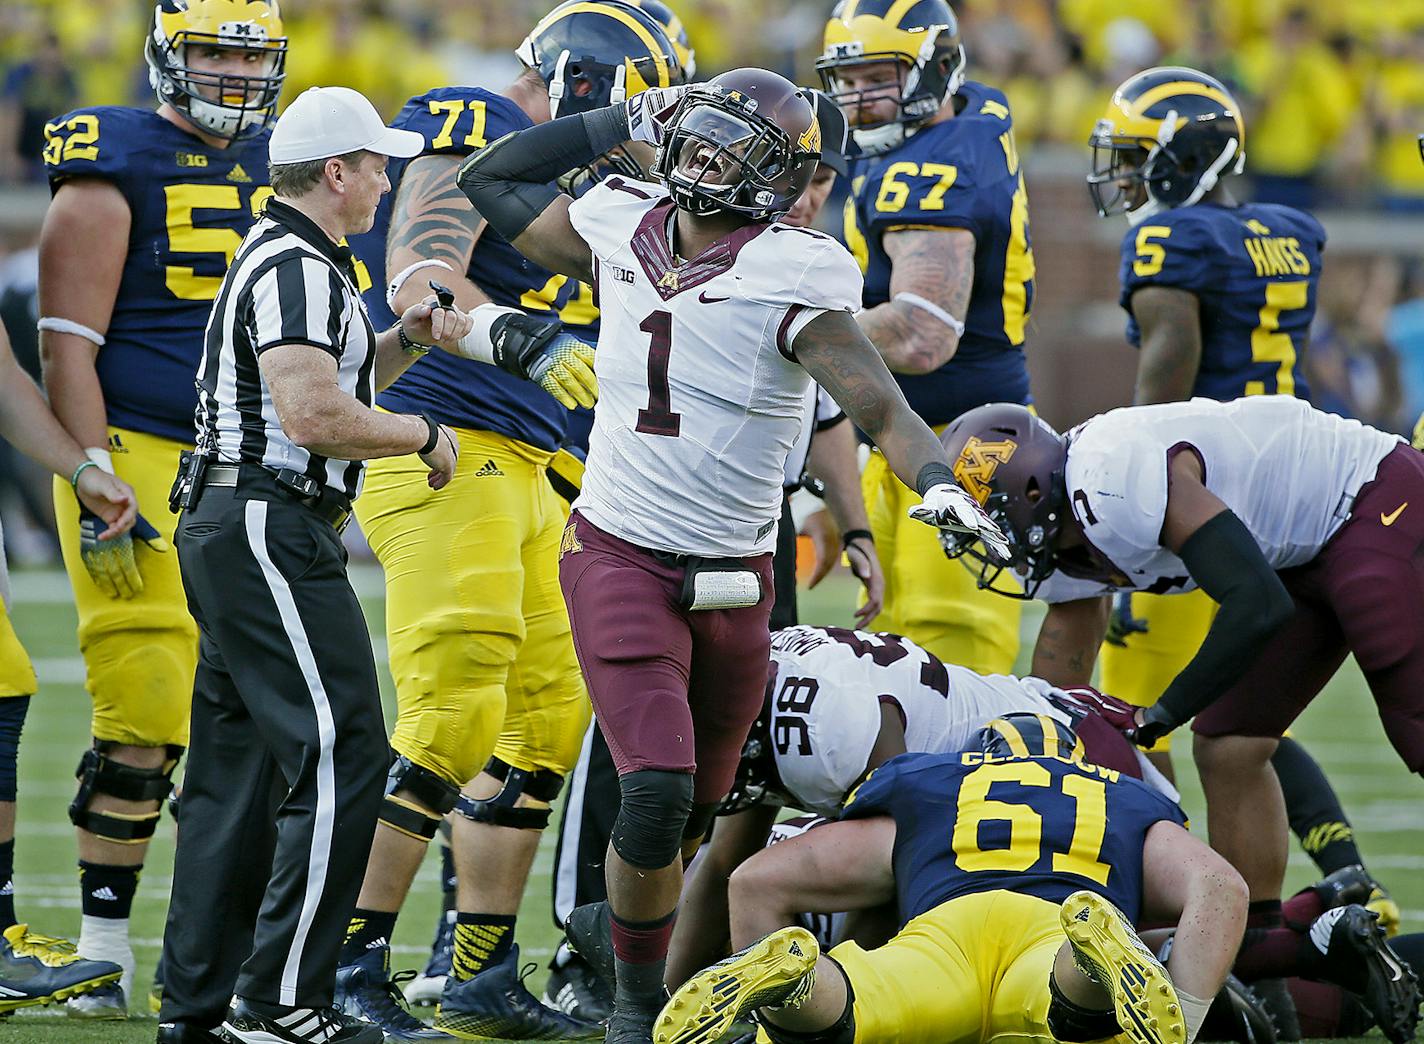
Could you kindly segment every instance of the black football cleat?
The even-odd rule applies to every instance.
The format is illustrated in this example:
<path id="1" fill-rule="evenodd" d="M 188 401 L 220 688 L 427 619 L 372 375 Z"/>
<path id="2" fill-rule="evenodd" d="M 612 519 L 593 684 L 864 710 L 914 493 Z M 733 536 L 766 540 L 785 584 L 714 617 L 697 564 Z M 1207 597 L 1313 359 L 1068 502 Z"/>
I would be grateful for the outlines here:
<path id="1" fill-rule="evenodd" d="M 611 911 L 607 900 L 575 907 L 565 922 L 565 934 L 570 948 L 586 961 L 593 974 L 611 997 L 616 983 L 616 964 L 611 933 Z"/>
<path id="2" fill-rule="evenodd" d="M 1421 994 L 1415 972 L 1390 948 L 1377 914 L 1358 905 L 1349 905 L 1323 914 L 1311 927 L 1309 936 L 1318 949 L 1324 949 L 1324 957 L 1318 977 L 1335 983 L 1359 995 L 1386 1037 L 1397 1044 L 1413 1041 L 1420 1014 Z"/>
<path id="3" fill-rule="evenodd" d="M 449 1041 L 453 1039 L 447 1034 L 429 1027 L 407 1009 L 398 983 L 414 975 L 413 971 L 392 977 L 389 966 L 389 945 L 373 945 L 366 950 L 358 961 L 338 968 L 335 983 L 334 1006 L 346 1014 L 378 1026 L 390 1044 L 425 1041 Z"/>
<path id="4" fill-rule="evenodd" d="M 1200 1028 L 1198 1039 L 1205 1041 L 1224 1041 L 1236 1044 L 1277 1044 L 1276 1030 L 1272 1017 L 1257 994 L 1233 975 L 1228 975 L 1221 989 L 1214 999 Z"/>
<path id="5" fill-rule="evenodd" d="M 593 970 L 591 965 L 581 955 L 571 954 L 568 962 L 551 968 L 543 1000 L 546 1005 L 585 1022 L 605 1022 L 612 1012 L 613 1000 L 611 992 Z"/>
<path id="6" fill-rule="evenodd" d="M 332 1008 L 295 1008 L 265 1004 L 234 997 L 225 1020 L 219 1030 L 219 1036 L 229 1044 L 384 1044 L 385 1039 L 380 1028 Z"/>
<path id="7" fill-rule="evenodd" d="M 652 1044 L 655 1023 L 659 1015 L 658 1011 L 628 1011 L 615 1008 L 609 1016 L 604 1044 Z"/>
<path id="8" fill-rule="evenodd" d="M 504 960 L 465 980 L 458 980 L 453 974 L 447 980 L 435 1014 L 434 1028 L 463 1039 L 498 1038 L 508 1040 L 558 1040 L 591 1039 L 603 1036 L 603 1027 L 597 1023 L 583 1022 L 544 1005 L 526 987 L 524 979 L 537 966 L 529 963 L 521 973 L 519 965 L 519 949 L 516 943 Z"/>

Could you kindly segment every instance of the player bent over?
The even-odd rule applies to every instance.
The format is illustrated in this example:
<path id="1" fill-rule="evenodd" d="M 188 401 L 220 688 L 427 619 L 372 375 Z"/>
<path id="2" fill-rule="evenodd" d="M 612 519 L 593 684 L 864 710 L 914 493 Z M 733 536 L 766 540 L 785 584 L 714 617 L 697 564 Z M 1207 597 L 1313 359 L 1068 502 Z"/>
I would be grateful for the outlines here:
<path id="1" fill-rule="evenodd" d="M 900 477 L 924 496 L 917 518 L 998 539 L 972 499 L 955 485 L 933 434 L 910 410 L 874 348 L 854 324 L 862 280 L 852 257 L 829 236 L 775 222 L 802 195 L 818 163 L 819 132 L 809 95 L 775 74 L 744 68 L 681 91 L 649 91 L 623 104 L 524 130 L 492 145 L 462 166 L 459 183 L 491 226 L 534 261 L 597 286 L 602 313 L 597 368 L 601 392 L 583 485 L 562 544 L 561 578 L 581 667 L 620 775 L 621 802 L 606 863 L 617 981 L 609 1041 L 648 1041 L 662 1000 L 665 959 L 682 877 L 682 858 L 694 850 L 734 774 L 739 750 L 762 700 L 769 643 L 770 576 L 785 458 L 801 422 L 808 380 L 815 378 L 878 444 Z M 575 201 L 548 188 L 547 180 L 631 139 L 658 145 L 652 182 L 610 177 Z"/>
<path id="2" fill-rule="evenodd" d="M 896 1040 L 904 1044 L 989 1041 L 998 1037 L 1073 1042 L 1112 1038 L 1137 1044 L 1190 1044 L 1225 978 L 1241 938 L 1247 906 L 1246 884 L 1227 862 L 1183 828 L 1184 815 L 1174 803 L 1137 781 L 1079 760 L 1080 741 L 1066 725 L 1034 731 L 1035 717 L 997 719 L 981 732 L 982 752 L 901 755 L 874 772 L 849 800 L 843 819 L 763 850 L 732 877 L 732 941 L 746 950 L 696 975 L 673 995 L 656 1023 L 657 1044 L 712 1039 L 739 1014 L 753 1009 L 774 1044 L 838 1044 Z M 791 925 L 800 909 L 871 908 L 895 899 L 902 927 L 887 945 L 867 952 L 851 941 L 820 957 L 813 935 Z M 1131 925 L 1143 913 L 1178 924 L 1166 969 L 1146 949 Z"/>

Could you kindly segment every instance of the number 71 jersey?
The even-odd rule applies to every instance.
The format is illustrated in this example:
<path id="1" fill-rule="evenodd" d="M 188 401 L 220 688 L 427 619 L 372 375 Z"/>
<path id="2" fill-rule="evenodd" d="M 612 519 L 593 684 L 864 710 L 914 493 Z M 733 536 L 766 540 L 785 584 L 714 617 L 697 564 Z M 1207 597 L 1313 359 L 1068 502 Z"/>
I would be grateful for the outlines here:
<path id="1" fill-rule="evenodd" d="M 831 236 L 779 223 L 756 222 L 735 230 L 689 261 L 677 259 L 671 246 L 675 207 L 662 186 L 613 176 L 570 205 L 570 221 L 591 249 L 602 320 L 595 365 L 600 389 L 581 494 L 574 506 L 597 526 L 640 547 L 707 557 L 744 557 L 773 550 L 780 511 L 785 459 L 801 428 L 809 377 L 793 357 L 792 342 L 808 322 L 826 311 L 859 309 L 863 280 L 851 255 Z"/>

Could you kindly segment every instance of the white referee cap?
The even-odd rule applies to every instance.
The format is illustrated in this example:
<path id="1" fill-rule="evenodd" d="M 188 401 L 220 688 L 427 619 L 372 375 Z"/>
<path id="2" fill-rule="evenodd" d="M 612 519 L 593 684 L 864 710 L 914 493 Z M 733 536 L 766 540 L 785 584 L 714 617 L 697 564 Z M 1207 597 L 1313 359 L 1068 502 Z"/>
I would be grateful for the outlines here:
<path id="1" fill-rule="evenodd" d="M 370 101 L 358 91 L 345 87 L 311 87 L 296 98 L 279 117 L 269 141 L 269 159 L 273 166 L 319 160 L 364 150 L 390 157 L 409 158 L 418 155 L 424 147 L 424 139 L 419 133 L 387 127 Z"/>

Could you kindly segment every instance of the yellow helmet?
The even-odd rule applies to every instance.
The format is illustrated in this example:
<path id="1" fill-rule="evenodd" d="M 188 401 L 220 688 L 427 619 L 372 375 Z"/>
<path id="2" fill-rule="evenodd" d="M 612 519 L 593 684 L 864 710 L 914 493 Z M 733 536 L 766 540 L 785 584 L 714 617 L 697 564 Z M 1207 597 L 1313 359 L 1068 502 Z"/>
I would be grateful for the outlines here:
<path id="1" fill-rule="evenodd" d="M 900 72 L 897 115 L 882 123 L 852 127 L 852 132 L 862 151 L 873 155 L 895 147 L 938 112 L 944 101 L 957 92 L 965 77 L 965 54 L 954 13 L 945 0 L 839 0 L 825 27 L 823 53 L 816 66 L 827 92 L 845 110 L 856 108 L 866 91 L 844 89 L 839 82 L 836 70 L 873 63 L 895 62 Z"/>
<path id="2" fill-rule="evenodd" d="M 286 40 L 276 0 L 160 0 L 155 10 L 153 31 L 145 46 L 145 58 L 150 68 L 150 82 L 161 102 L 172 105 L 208 133 L 231 141 L 257 134 L 271 121 L 285 76 Z M 241 74 L 202 70 L 190 64 L 189 47 L 244 51 L 253 59 L 254 72 Z"/>
<path id="3" fill-rule="evenodd" d="M 1072 727 L 1044 713 L 1016 712 L 993 719 L 978 732 L 978 745 L 983 752 L 993 757 L 1004 758 L 1057 757 L 1075 761 L 1083 761 L 1085 757 L 1085 746 Z"/>
<path id="4" fill-rule="evenodd" d="M 662 26 L 672 45 L 687 80 L 692 80 L 696 74 L 695 52 L 691 45 L 685 28 L 676 14 L 668 5 L 660 0 L 624 0 L 629 4 L 641 10 Z"/>

